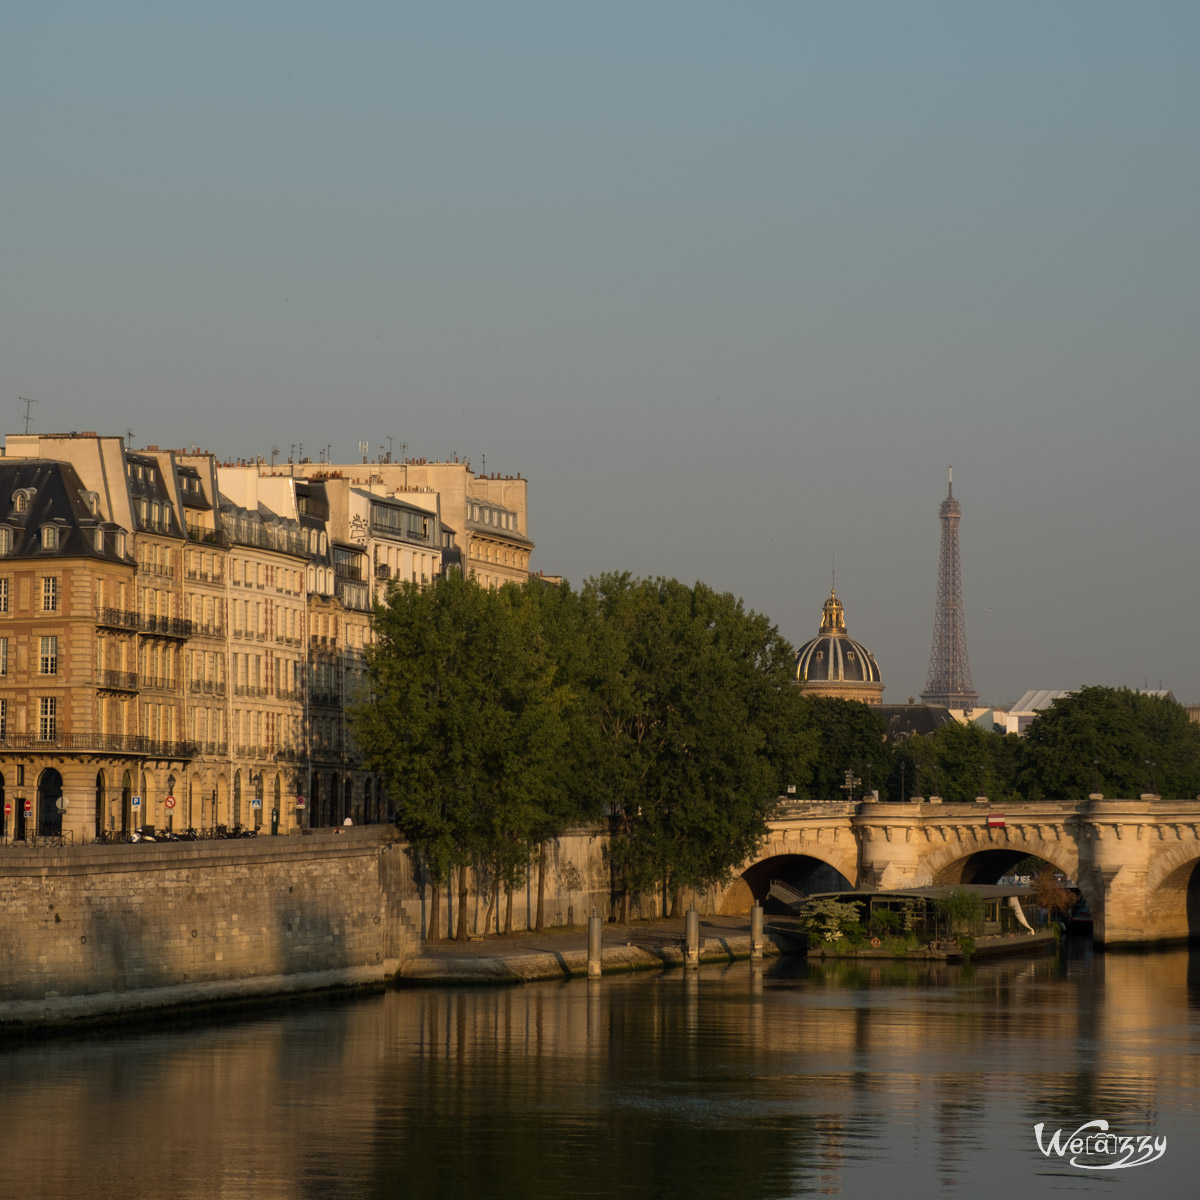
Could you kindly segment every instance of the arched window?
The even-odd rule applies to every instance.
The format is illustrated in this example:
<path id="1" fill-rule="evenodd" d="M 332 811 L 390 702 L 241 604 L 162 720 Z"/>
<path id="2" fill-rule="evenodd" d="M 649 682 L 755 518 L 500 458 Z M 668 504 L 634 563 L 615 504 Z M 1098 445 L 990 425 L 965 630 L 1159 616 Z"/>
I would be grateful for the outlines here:
<path id="1" fill-rule="evenodd" d="M 12 536 L 12 529 L 8 526 L 0 526 L 0 554 L 6 555 L 11 553 L 13 541 Z"/>

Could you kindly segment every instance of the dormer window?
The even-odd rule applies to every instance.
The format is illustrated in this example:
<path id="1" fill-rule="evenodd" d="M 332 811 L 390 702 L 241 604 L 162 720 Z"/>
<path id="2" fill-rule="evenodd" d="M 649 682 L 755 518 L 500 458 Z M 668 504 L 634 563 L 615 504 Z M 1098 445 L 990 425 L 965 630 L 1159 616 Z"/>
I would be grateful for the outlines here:
<path id="1" fill-rule="evenodd" d="M 41 535 L 41 540 L 42 548 L 46 550 L 57 550 L 59 547 L 59 532 L 57 526 L 50 524 L 42 526 Z"/>
<path id="2" fill-rule="evenodd" d="M 98 526 L 93 532 L 94 546 L 96 553 L 103 554 L 105 547 L 105 533 L 103 527 Z"/>
<path id="3" fill-rule="evenodd" d="M 12 530 L 9 526 L 0 526 L 0 555 L 6 555 L 11 554 L 13 545 Z"/>
<path id="4" fill-rule="evenodd" d="M 36 489 L 30 488 L 17 490 L 13 495 L 12 500 L 12 507 L 14 512 L 23 514 L 29 511 L 33 498 L 36 494 Z"/>

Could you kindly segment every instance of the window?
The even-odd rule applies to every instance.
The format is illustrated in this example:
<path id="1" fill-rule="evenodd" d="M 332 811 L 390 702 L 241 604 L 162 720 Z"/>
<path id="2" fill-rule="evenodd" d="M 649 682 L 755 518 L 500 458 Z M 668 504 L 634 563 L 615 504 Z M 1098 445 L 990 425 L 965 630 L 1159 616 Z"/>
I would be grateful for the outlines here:
<path id="1" fill-rule="evenodd" d="M 39 724 L 39 739 L 45 741 L 53 740 L 57 733 L 57 699 L 53 697 L 41 697 L 40 701 Z"/>
<path id="2" fill-rule="evenodd" d="M 10 527 L 6 526 L 0 526 L 0 554 L 10 554 L 12 551 L 12 531 Z"/>
<path id="3" fill-rule="evenodd" d="M 54 577 L 42 577 L 42 611 L 50 612 L 57 611 L 58 605 L 58 579 Z"/>
<path id="4" fill-rule="evenodd" d="M 57 660 L 58 640 L 57 636 L 42 636 L 40 640 L 40 675 L 57 675 Z"/>
<path id="5" fill-rule="evenodd" d="M 8 653 L 9 639 L 6 637 L 0 639 L 0 676 L 8 676 Z"/>
<path id="6" fill-rule="evenodd" d="M 58 530 L 56 526 L 47 524 L 42 527 L 42 549 L 53 550 L 58 548 Z"/>
<path id="7" fill-rule="evenodd" d="M 7 699 L 0 698 L 0 739 L 5 739 L 7 732 Z"/>
<path id="8" fill-rule="evenodd" d="M 97 553 L 103 554 L 105 547 L 105 535 L 102 527 L 97 527 L 94 531 L 94 548 Z"/>

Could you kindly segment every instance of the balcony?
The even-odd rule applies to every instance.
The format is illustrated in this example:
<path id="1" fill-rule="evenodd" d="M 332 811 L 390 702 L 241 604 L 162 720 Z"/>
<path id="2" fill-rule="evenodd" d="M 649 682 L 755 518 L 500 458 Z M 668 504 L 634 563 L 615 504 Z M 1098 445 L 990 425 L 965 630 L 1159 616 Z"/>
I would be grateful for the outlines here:
<path id="1" fill-rule="evenodd" d="M 376 580 L 388 580 L 391 576 L 391 568 L 385 563 L 378 563 L 375 568 L 375 576 Z"/>
<path id="2" fill-rule="evenodd" d="M 142 676 L 139 681 L 140 688 L 144 690 L 163 691 L 173 691 L 175 688 L 175 683 L 171 679 L 146 676 Z"/>
<path id="3" fill-rule="evenodd" d="M 138 687 L 138 677 L 136 672 L 102 669 L 97 671 L 97 686 L 105 689 L 131 691 L 136 691 Z"/>
<path id="4" fill-rule="evenodd" d="M 217 545 L 227 547 L 232 545 L 232 540 L 224 531 L 207 530 L 194 526 L 188 526 L 187 533 L 189 540 L 199 543 Z"/>
<path id="5" fill-rule="evenodd" d="M 139 617 L 137 621 L 137 626 L 143 633 L 163 635 L 171 637 L 186 638 L 193 634 L 193 623 L 187 619 L 146 614 Z"/>
<path id="6" fill-rule="evenodd" d="M 168 578 L 174 578 L 175 572 L 172 565 L 142 562 L 137 565 L 139 573 L 146 574 Z"/>
<path id="7" fill-rule="evenodd" d="M 318 707 L 324 707 L 337 708 L 341 706 L 341 700 L 339 696 L 336 692 L 323 691 L 312 691 L 309 698 L 312 705 Z"/>
<path id="8" fill-rule="evenodd" d="M 97 617 L 97 623 L 103 626 L 131 630 L 136 630 L 139 625 L 138 613 L 113 608 L 103 607 L 98 610 Z"/>
<path id="9" fill-rule="evenodd" d="M 192 758 L 199 748 L 193 742 L 152 740 L 142 735 L 95 732 L 68 733 L 61 732 L 45 739 L 34 733 L 9 733 L 0 738 L 0 750 L 56 751 L 152 755 L 167 758 Z"/>
<path id="10" fill-rule="evenodd" d="M 226 692 L 225 682 L 208 680 L 192 679 L 189 685 L 189 691 L 193 694 L 224 696 Z"/>
<path id="11" fill-rule="evenodd" d="M 235 696 L 241 696 L 259 698 L 264 698 L 270 695 L 269 689 L 263 686 L 255 685 L 235 684 L 233 691 Z"/>

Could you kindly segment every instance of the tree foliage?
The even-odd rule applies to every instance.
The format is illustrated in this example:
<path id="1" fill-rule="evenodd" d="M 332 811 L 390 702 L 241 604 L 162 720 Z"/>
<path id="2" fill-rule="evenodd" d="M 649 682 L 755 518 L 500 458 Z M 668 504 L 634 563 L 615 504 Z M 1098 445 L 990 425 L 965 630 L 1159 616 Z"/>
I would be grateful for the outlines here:
<path id="1" fill-rule="evenodd" d="M 1136 796 L 1149 790 L 1170 798 L 1194 797 L 1200 790 L 1200 727 L 1189 720 L 1183 707 L 1167 697 L 1149 695 L 1125 689 L 1088 687 L 1058 699 L 1028 727 L 1024 749 L 1023 792 L 1033 799 L 1086 795 L 1094 791 L 1113 796 Z"/>
<path id="2" fill-rule="evenodd" d="M 623 574 L 603 576 L 586 584 L 583 596 L 598 628 L 592 692 L 593 713 L 600 736 L 597 775 L 612 800 L 614 835 L 611 849 L 622 896 L 661 884 L 666 892 L 703 887 L 721 880 L 757 846 L 778 795 L 781 767 L 776 738 L 787 725 L 792 650 L 766 618 L 745 610 L 739 600 L 698 583 L 690 587 L 673 580 L 637 580 Z"/>
<path id="3" fill-rule="evenodd" d="M 418 853 L 434 884 L 447 883 L 454 867 L 486 866 L 495 878 L 515 880 L 530 842 L 545 834 L 547 811 L 557 804 L 558 759 L 570 727 L 564 715 L 570 703 L 569 690 L 555 681 L 555 668 L 520 605 L 507 595 L 488 591 L 455 574 L 427 589 L 408 582 L 394 588 L 375 618 L 376 642 L 366 651 L 374 698 L 353 712 L 355 735 L 371 766 L 385 775 L 400 829 Z"/>
<path id="4" fill-rule="evenodd" d="M 891 747 L 884 741 L 885 725 L 869 706 L 857 701 L 799 693 L 797 734 L 812 748 L 804 791 L 809 797 L 823 800 L 848 799 L 848 791 L 843 788 L 846 772 L 851 770 L 862 782 L 855 790 L 855 797 L 860 798 L 866 790 L 881 790 L 881 798 L 886 798 L 885 783 L 891 772 Z"/>
<path id="5" fill-rule="evenodd" d="M 904 763 L 904 790 L 909 794 L 941 795 L 947 802 L 969 803 L 978 795 L 985 795 L 994 801 L 1001 802 L 1018 798 L 1021 746 L 1019 738 L 984 729 L 972 723 L 949 721 L 926 737 L 908 737 L 895 748 L 891 787 L 896 795 L 900 795 L 900 765 Z"/>

